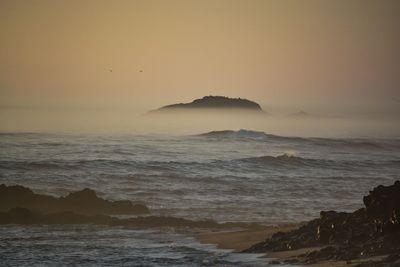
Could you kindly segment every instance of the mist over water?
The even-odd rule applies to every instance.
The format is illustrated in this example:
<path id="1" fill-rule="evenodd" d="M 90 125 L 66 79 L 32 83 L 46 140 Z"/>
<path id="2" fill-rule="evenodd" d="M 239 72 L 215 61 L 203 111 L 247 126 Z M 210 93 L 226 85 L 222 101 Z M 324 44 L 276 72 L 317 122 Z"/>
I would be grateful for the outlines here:
<path id="1" fill-rule="evenodd" d="M 362 206 L 362 196 L 379 184 L 389 185 L 400 178 L 400 30 L 400 1 L 392 0 L 319 1 L 233 0 L 72 1 L 28 1 L 0 0 L 0 184 L 28 186 L 36 192 L 59 196 L 88 187 L 97 191 L 101 197 L 113 200 L 121 199 L 142 202 L 150 207 L 152 214 L 195 219 L 213 219 L 217 221 L 257 222 L 266 225 L 299 222 L 317 217 L 321 210 L 351 211 Z M 179 233 L 172 229 L 149 230 L 85 225 L 21 226 L 0 226 L 0 265 L 13 266 L 187 266 L 191 267 L 210 266 L 266 266 L 264 260 L 200 244 L 186 233 Z M 208 95 L 242 98 L 257 102 L 265 112 L 248 112 L 231 109 L 153 113 L 147 112 L 169 104 L 186 103 Z"/>
<path id="2" fill-rule="evenodd" d="M 197 220 L 212 219 L 217 221 L 254 222 L 269 225 L 300 222 L 317 217 L 321 210 L 351 211 L 362 207 L 362 196 L 378 184 L 391 184 L 400 178 L 400 151 L 399 126 L 395 117 L 384 118 L 302 115 L 292 115 L 236 111 L 201 111 L 169 112 L 157 114 L 125 110 L 93 110 L 77 111 L 58 109 L 54 111 L 10 109 L 2 113 L 0 141 L 0 183 L 26 185 L 36 192 L 59 196 L 88 187 L 97 191 L 101 197 L 117 200 L 123 199 L 144 203 L 151 209 L 152 215 L 165 215 Z M 82 226 L 33 227 L 7 226 L 0 229 L 2 233 L 0 255 L 11 265 L 29 266 L 34 261 L 42 264 L 63 263 L 83 266 L 128 264 L 134 266 L 266 266 L 266 261 L 253 256 L 232 254 L 228 251 L 215 249 L 213 245 L 201 245 L 195 240 L 170 229 L 161 229 L 154 231 Z M 48 256 L 49 247 L 58 257 Z M 6 120 L 11 117 L 20 119 L 16 121 Z"/>
<path id="3" fill-rule="evenodd" d="M 149 113 L 145 110 L 105 108 L 81 109 L 58 108 L 44 109 L 29 108 L 25 109 L 17 108 L 5 108 L 0 111 L 0 131 L 7 132 L 32 132 L 82 134 L 100 134 L 113 135 L 136 134 L 157 134 L 178 135 L 193 134 L 210 131 L 232 129 L 237 130 L 242 129 L 251 129 L 284 136 L 325 137 L 343 138 L 354 137 L 381 138 L 398 138 L 400 134 L 400 124 L 399 117 L 395 114 L 355 115 L 307 113 L 299 115 L 291 113 L 255 112 L 233 110 L 223 111 L 219 110 L 197 111 L 186 110 L 155 113 Z"/>

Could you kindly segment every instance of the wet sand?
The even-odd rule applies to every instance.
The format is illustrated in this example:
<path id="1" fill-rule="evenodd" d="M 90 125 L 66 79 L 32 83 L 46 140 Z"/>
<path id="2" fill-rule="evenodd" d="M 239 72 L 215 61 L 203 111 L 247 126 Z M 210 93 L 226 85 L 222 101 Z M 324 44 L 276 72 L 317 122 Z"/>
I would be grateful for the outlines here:
<path id="1" fill-rule="evenodd" d="M 266 226 L 261 228 L 241 230 L 239 231 L 202 233 L 195 235 L 195 238 L 199 240 L 202 243 L 216 244 L 218 248 L 225 249 L 232 249 L 236 251 L 241 251 L 249 247 L 254 244 L 262 241 L 269 237 L 273 234 L 280 231 L 284 232 L 292 230 L 297 228 L 300 224 L 291 224 L 293 225 L 271 226 Z"/>
<path id="2" fill-rule="evenodd" d="M 201 243 L 214 244 L 219 248 L 224 249 L 233 249 L 236 253 L 248 248 L 254 244 L 262 241 L 269 237 L 273 234 L 280 231 L 283 232 L 292 230 L 298 228 L 300 224 L 291 224 L 293 225 L 272 226 L 268 226 L 261 228 L 241 230 L 240 231 L 210 232 L 196 234 L 194 237 L 200 241 Z M 265 254 L 266 261 L 273 260 L 282 261 L 296 257 L 302 254 L 321 249 L 321 247 L 314 247 L 312 248 L 307 248 L 289 251 L 276 252 L 272 252 Z M 367 258 L 362 260 L 358 260 L 350 262 L 342 261 L 326 261 L 308 265 L 310 267 L 351 267 L 364 261 L 381 259 L 383 257 L 375 257 L 373 258 Z"/>

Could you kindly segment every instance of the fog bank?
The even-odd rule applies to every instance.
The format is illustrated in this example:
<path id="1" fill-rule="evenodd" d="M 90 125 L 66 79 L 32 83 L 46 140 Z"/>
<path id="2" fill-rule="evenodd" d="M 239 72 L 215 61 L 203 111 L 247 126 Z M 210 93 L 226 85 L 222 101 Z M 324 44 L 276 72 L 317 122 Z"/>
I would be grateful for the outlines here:
<path id="1" fill-rule="evenodd" d="M 291 136 L 322 137 L 374 137 L 378 138 L 385 137 L 398 138 L 400 134 L 400 124 L 397 116 L 348 116 L 308 114 L 308 113 L 295 115 L 285 114 L 264 113 L 237 111 L 233 110 L 225 111 L 212 110 L 208 111 L 190 111 L 170 112 L 151 114 L 142 111 L 126 109 L 88 109 L 84 110 L 74 109 L 32 109 L 10 108 L 0 110 L 0 132 L 43 132 L 85 134 L 160 134 L 175 135 L 196 134 L 209 131 L 230 129 L 234 130 L 243 129 L 250 129 L 278 135 Z"/>

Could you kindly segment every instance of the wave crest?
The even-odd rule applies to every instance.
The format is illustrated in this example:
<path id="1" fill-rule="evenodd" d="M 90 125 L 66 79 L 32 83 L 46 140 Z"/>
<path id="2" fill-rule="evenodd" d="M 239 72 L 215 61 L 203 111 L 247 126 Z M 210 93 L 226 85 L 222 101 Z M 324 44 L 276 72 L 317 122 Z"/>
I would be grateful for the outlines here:
<path id="1" fill-rule="evenodd" d="M 309 138 L 303 137 L 282 136 L 270 134 L 260 131 L 255 131 L 243 129 L 237 131 L 230 130 L 214 131 L 197 135 L 200 137 L 213 138 L 218 140 L 223 138 L 242 139 L 249 141 L 253 140 L 258 141 L 275 142 L 279 143 L 283 142 L 298 145 L 313 145 L 321 147 L 325 147 L 341 149 L 377 150 L 387 150 L 400 149 L 400 140 L 362 139 L 351 138 L 347 139 L 326 138 L 314 137 Z"/>

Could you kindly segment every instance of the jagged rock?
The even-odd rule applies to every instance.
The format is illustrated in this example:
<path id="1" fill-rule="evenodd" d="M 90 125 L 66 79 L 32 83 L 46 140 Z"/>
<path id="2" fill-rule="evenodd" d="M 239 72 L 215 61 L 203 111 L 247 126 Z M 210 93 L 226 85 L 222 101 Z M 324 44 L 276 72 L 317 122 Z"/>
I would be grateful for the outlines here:
<path id="1" fill-rule="evenodd" d="M 382 260 L 374 261 L 370 261 L 355 265 L 354 267 L 400 267 L 400 254 L 393 254 L 388 256 Z"/>
<path id="2" fill-rule="evenodd" d="M 147 207 L 141 204 L 137 204 L 133 205 L 130 201 L 123 200 L 117 201 L 110 201 L 102 199 L 96 196 L 96 192 L 88 188 L 77 192 L 71 193 L 65 197 L 60 198 L 60 203 L 65 207 L 64 210 L 69 210 L 80 213 L 89 214 L 137 214 L 148 213 L 149 211 Z"/>
<path id="3" fill-rule="evenodd" d="M 365 208 L 360 209 L 352 213 L 329 211 L 322 211 L 319 218 L 311 221 L 297 229 L 286 233 L 276 233 L 272 237 L 245 250 L 244 252 L 254 252 L 259 253 L 271 251 L 280 251 L 321 246 L 322 249 L 306 254 L 301 255 L 297 260 L 302 263 L 315 263 L 326 260 L 341 260 L 352 261 L 350 260 L 371 256 L 392 254 L 400 252 L 400 229 L 399 225 L 400 205 L 400 181 L 391 186 L 379 186 L 369 193 L 369 195 L 364 197 Z M 387 265 L 375 265 L 378 266 L 392 266 L 387 264 L 395 264 L 389 258 L 389 263 L 381 263 Z"/>
<path id="4" fill-rule="evenodd" d="M 72 193 L 64 197 L 56 198 L 52 196 L 37 194 L 28 188 L 20 186 L 7 186 L 3 184 L 0 187 L 0 211 L 7 211 L 13 208 L 21 207 L 42 213 L 51 213 L 69 211 L 84 214 L 141 214 L 150 212 L 145 205 L 139 204 L 133 204 L 129 201 L 109 201 L 98 197 L 95 191 L 86 188 L 84 190 Z"/>
<path id="5" fill-rule="evenodd" d="M 370 191 L 369 195 L 364 197 L 363 200 L 366 207 L 368 217 L 374 221 L 377 231 L 381 232 L 388 231 L 398 231 L 400 228 L 400 181 L 396 181 L 393 186 L 379 186 Z"/>

